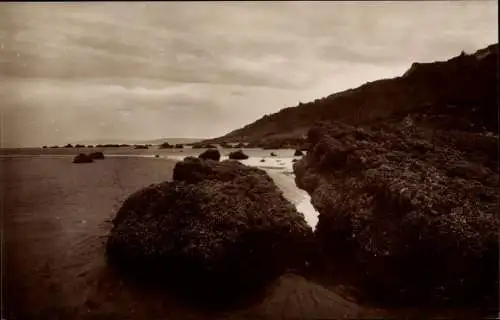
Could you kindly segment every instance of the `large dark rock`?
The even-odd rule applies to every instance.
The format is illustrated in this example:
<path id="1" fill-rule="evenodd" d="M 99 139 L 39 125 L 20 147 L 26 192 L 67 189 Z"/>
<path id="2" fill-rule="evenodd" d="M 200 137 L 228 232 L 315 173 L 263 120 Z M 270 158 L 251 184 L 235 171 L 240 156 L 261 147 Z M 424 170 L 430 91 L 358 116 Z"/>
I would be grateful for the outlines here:
<path id="1" fill-rule="evenodd" d="M 498 233 L 499 227 L 498 200 L 498 172 L 494 163 L 498 138 L 476 134 L 460 140 L 451 132 L 425 130 L 416 126 L 407 118 L 403 123 L 387 125 L 377 130 L 357 128 L 340 123 L 321 124 L 309 131 L 308 138 L 312 148 L 303 159 L 294 164 L 297 185 L 311 194 L 313 206 L 320 212 L 316 233 L 330 256 L 338 261 L 349 260 L 353 268 L 358 268 L 360 281 L 379 298 L 413 304 L 418 301 L 445 302 L 471 302 L 489 295 L 495 296 L 498 286 Z"/>
<path id="2" fill-rule="evenodd" d="M 92 163 L 93 161 L 93 159 L 89 156 L 85 154 L 81 153 L 74 157 L 73 162 L 74 163 Z"/>
<path id="3" fill-rule="evenodd" d="M 229 159 L 238 160 L 244 160 L 249 158 L 249 156 L 245 154 L 242 150 L 239 150 L 229 153 Z"/>
<path id="4" fill-rule="evenodd" d="M 220 152 L 216 149 L 208 149 L 200 154 L 198 157 L 201 159 L 206 160 L 210 160 L 219 161 L 221 157 L 221 156 Z"/>
<path id="5" fill-rule="evenodd" d="M 169 142 L 165 142 L 159 145 L 159 149 L 170 149 L 175 147 L 175 146 L 168 143 Z"/>
<path id="6" fill-rule="evenodd" d="M 260 287 L 282 273 L 286 268 L 302 266 L 312 231 L 296 208 L 286 200 L 265 171 L 245 166 L 236 161 L 213 162 L 189 157 L 175 166 L 174 181 L 152 185 L 133 194 L 125 201 L 115 217 L 107 244 L 107 253 L 111 261 L 137 276 L 149 275 L 157 280 L 173 281 L 173 287 L 183 287 L 191 297 L 201 297 L 205 300 L 238 297 Z"/>
<path id="7" fill-rule="evenodd" d="M 296 149 L 294 153 L 294 156 L 303 156 L 304 154 L 302 150 L 298 149 Z"/>
<path id="8" fill-rule="evenodd" d="M 103 153 L 104 152 L 93 152 L 88 155 L 88 156 L 93 159 L 105 159 L 105 157 Z"/>

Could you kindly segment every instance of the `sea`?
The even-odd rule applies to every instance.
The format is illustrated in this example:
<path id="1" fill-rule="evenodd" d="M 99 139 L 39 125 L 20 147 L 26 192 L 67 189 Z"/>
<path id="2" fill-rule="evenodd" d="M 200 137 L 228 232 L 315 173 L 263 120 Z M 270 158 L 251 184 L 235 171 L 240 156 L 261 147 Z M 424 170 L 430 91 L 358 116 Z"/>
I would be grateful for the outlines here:
<path id="1" fill-rule="evenodd" d="M 305 191 L 298 188 L 295 182 L 295 176 L 293 172 L 293 166 L 294 160 L 300 160 L 302 156 L 294 156 L 295 149 L 265 149 L 251 148 L 235 149 L 229 148 L 227 149 L 218 149 L 221 153 L 221 161 L 228 159 L 229 153 L 237 150 L 241 150 L 250 157 L 245 160 L 237 160 L 244 164 L 265 170 L 289 201 L 296 206 L 297 211 L 303 214 L 306 221 L 314 230 L 318 220 L 319 214 L 312 205 L 310 196 Z M 0 149 L 0 157 L 4 158 L 7 157 L 20 158 L 29 157 L 46 157 L 51 158 L 68 157 L 72 157 L 79 153 L 89 153 L 95 151 L 100 151 L 104 153 L 106 157 L 138 157 L 163 159 L 167 159 L 177 161 L 181 161 L 186 157 L 192 156 L 196 157 L 207 149 L 202 148 L 198 149 L 194 149 L 187 147 L 180 149 L 161 149 L 154 146 L 147 149 L 136 149 L 132 147 L 107 148 L 22 148 Z"/>

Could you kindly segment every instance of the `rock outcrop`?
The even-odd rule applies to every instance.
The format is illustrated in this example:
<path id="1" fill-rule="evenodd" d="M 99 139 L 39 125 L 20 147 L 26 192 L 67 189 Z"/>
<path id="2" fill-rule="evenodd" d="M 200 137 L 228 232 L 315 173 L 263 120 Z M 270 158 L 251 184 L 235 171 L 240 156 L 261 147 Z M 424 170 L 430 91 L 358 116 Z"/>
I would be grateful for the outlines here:
<path id="1" fill-rule="evenodd" d="M 229 153 L 229 159 L 238 160 L 245 160 L 249 158 L 249 156 L 245 154 L 242 150 L 239 150 Z"/>
<path id="2" fill-rule="evenodd" d="M 93 161 L 93 159 L 89 156 L 85 154 L 81 153 L 74 157 L 73 162 L 74 163 L 92 163 Z"/>
<path id="3" fill-rule="evenodd" d="M 219 161 L 221 157 L 221 156 L 220 152 L 216 149 L 208 149 L 200 154 L 198 157 L 201 159 L 206 160 L 210 160 Z"/>
<path id="4" fill-rule="evenodd" d="M 174 287 L 183 287 L 191 297 L 200 297 L 205 300 L 234 298 L 263 286 L 288 268 L 301 267 L 304 263 L 304 255 L 312 234 L 302 215 L 287 201 L 268 175 L 262 169 L 252 168 L 231 160 L 221 162 L 207 161 L 197 158 L 189 157 L 175 166 L 173 181 L 152 185 L 133 194 L 125 201 L 115 217 L 107 244 L 107 254 L 111 261 L 137 276 L 148 275 L 158 280 L 170 281 Z"/>
<path id="5" fill-rule="evenodd" d="M 104 152 L 93 152 L 88 155 L 91 159 L 96 159 L 100 160 L 105 159 L 105 157 L 103 153 Z"/>
<path id="6" fill-rule="evenodd" d="M 302 150 L 298 149 L 296 149 L 294 153 L 294 156 L 303 156 L 304 154 Z"/>
<path id="7" fill-rule="evenodd" d="M 340 122 L 322 123 L 309 131 L 308 138 L 311 147 L 306 156 L 294 164 L 297 185 L 311 195 L 313 204 L 320 214 L 316 234 L 328 255 L 337 260 L 349 260 L 357 269 L 365 289 L 373 290 L 374 296 L 396 302 L 415 304 L 417 301 L 458 303 L 475 301 L 496 295 L 498 288 L 498 233 L 499 227 L 497 150 L 498 136 L 455 130 L 430 130 L 408 116 L 404 121 L 371 128 L 354 127 Z"/>

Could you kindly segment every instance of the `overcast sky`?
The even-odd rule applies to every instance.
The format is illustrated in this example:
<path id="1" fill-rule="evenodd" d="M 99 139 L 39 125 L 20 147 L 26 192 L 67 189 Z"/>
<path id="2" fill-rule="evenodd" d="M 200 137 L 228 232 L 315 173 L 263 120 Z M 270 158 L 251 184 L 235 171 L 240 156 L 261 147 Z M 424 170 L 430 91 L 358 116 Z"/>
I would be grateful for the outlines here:
<path id="1" fill-rule="evenodd" d="M 326 2 L 306 2 L 222 2 L 148 3 L 132 2 L 110 3 L 0 3 L 0 86 L 1 140 L 4 147 L 71 143 L 88 140 L 136 140 L 169 137 L 212 137 L 222 135 L 270 113 L 378 79 L 401 75 L 415 61 L 424 62 L 447 59 L 459 54 L 461 50 L 471 52 L 497 42 L 497 1 L 401 2 Z"/>

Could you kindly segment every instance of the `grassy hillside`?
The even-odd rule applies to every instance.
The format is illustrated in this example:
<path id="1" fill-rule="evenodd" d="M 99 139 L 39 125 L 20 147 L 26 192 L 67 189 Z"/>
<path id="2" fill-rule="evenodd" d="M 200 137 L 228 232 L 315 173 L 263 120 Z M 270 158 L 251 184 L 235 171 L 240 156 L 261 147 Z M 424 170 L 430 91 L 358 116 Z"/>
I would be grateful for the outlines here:
<path id="1" fill-rule="evenodd" d="M 276 113 L 264 116 L 260 119 L 242 128 L 233 131 L 224 136 L 203 141 L 207 143 L 214 143 L 246 141 L 255 145 L 264 146 L 271 144 L 280 145 L 293 145 L 299 143 L 309 128 L 316 122 L 322 120 L 336 120 L 355 125 L 367 124 L 383 121 L 400 119 L 409 114 L 423 110 L 446 107 L 455 108 L 460 120 L 449 125 L 467 126 L 473 118 L 490 120 L 475 126 L 484 127 L 490 131 L 497 132 L 497 108 L 496 101 L 498 70 L 498 44 L 493 44 L 472 54 L 463 53 L 449 60 L 430 63 L 414 63 L 406 73 L 399 77 L 369 82 L 357 88 L 344 91 L 307 103 L 283 109 Z M 441 125 L 438 119 L 433 119 L 434 123 Z"/>

